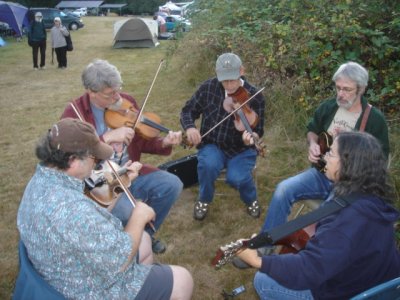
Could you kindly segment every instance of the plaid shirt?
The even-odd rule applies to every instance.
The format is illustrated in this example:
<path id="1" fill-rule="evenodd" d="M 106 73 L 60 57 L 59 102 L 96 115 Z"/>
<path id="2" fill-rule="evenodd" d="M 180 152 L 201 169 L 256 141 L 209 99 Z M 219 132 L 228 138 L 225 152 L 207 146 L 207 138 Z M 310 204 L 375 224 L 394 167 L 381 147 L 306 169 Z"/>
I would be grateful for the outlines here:
<path id="1" fill-rule="evenodd" d="M 201 136 L 209 130 L 229 114 L 223 107 L 223 103 L 225 98 L 225 91 L 222 85 L 217 78 L 213 78 L 204 82 L 190 99 L 186 103 L 181 112 L 180 119 L 182 127 L 185 131 L 189 128 L 196 128 L 195 120 L 202 116 L 200 130 Z M 234 125 L 234 117 L 233 116 L 223 122 L 202 139 L 202 141 L 198 148 L 205 144 L 216 144 L 228 157 L 232 157 L 240 153 L 253 146 L 246 146 L 243 142 L 242 137 L 242 133 L 237 130 Z M 248 103 L 251 109 L 258 115 L 259 119 L 258 123 L 253 129 L 261 138 L 264 132 L 264 121 L 265 101 L 264 96 L 260 93 Z M 252 95 L 256 93 L 257 89 L 249 84 L 245 80 L 243 87 Z"/>

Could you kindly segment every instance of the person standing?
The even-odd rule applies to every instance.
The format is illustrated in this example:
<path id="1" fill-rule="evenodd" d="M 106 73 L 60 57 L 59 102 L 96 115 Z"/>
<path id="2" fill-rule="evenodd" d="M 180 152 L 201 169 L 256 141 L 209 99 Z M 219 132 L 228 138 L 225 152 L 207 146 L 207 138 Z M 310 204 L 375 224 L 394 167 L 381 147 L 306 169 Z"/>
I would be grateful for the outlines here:
<path id="1" fill-rule="evenodd" d="M 112 147 L 101 141 L 92 125 L 73 118 L 65 118 L 53 125 L 39 142 L 36 148 L 36 155 L 40 161 L 33 176 L 27 185 L 18 210 L 17 225 L 21 240 L 25 246 L 29 257 L 34 267 L 47 283 L 68 299 L 169 299 L 190 300 L 193 288 L 193 279 L 188 270 L 180 266 L 154 263 L 150 237 L 144 229 L 146 224 L 154 220 L 155 211 L 145 203 L 138 201 L 125 226 L 105 208 L 84 194 L 84 179 L 90 176 L 97 160 L 109 159 L 113 152 Z M 128 162 L 125 166 L 131 180 L 138 176 L 137 163 Z M 32 286 L 21 281 L 22 285 L 15 288 L 19 290 L 27 289 L 27 295 Z"/>
<path id="2" fill-rule="evenodd" d="M 86 91 L 82 96 L 68 104 L 63 113 L 62 118 L 70 117 L 79 118 L 72 105 L 78 110 L 84 120 L 92 124 L 95 128 L 100 138 L 108 144 L 112 145 L 115 151 L 112 160 L 122 166 L 126 161 L 130 160 L 139 162 L 142 153 L 162 155 L 170 155 L 173 146 L 181 143 L 183 133 L 170 131 L 165 137 L 146 138 L 136 133 L 134 129 L 126 125 L 116 128 L 110 128 L 106 122 L 106 109 L 119 110 L 123 102 L 127 103 L 134 109 L 139 110 L 136 100 L 128 94 L 121 92 L 122 82 L 121 74 L 116 67 L 105 60 L 96 59 L 86 66 L 82 74 L 82 82 Z M 183 189 L 183 184 L 177 176 L 144 163 L 139 176 L 130 186 L 130 190 L 133 196 L 144 201 L 155 210 L 157 216 L 153 226 L 158 230 Z M 112 211 L 125 225 L 130 217 L 132 210 L 132 206 L 127 196 L 123 194 L 119 199 Z M 146 231 L 152 236 L 152 247 L 154 253 L 163 253 L 166 249 L 166 244 L 154 238 L 154 231 L 147 226 Z"/>
<path id="3" fill-rule="evenodd" d="M 160 15 L 154 15 L 153 20 L 156 20 L 158 24 L 159 33 L 161 34 L 166 32 L 166 22 L 164 18 Z"/>
<path id="4" fill-rule="evenodd" d="M 40 12 L 36 12 L 34 20 L 30 24 L 28 35 L 28 43 L 32 48 L 33 66 L 34 70 L 43 69 L 47 68 L 45 67 L 46 49 L 47 33 L 44 25 L 42 13 Z M 40 50 L 40 65 L 38 65 L 38 54 Z"/>
<path id="5" fill-rule="evenodd" d="M 65 37 L 70 35 L 68 34 L 70 34 L 66 27 L 62 25 L 61 20 L 59 17 L 55 17 L 54 20 L 54 24 L 51 30 L 51 33 L 52 47 L 55 51 L 57 59 L 58 64 L 58 68 L 63 69 L 67 68 L 67 45 Z"/>
<path id="6" fill-rule="evenodd" d="M 260 207 L 257 197 L 256 185 L 252 174 L 256 162 L 257 152 L 253 144 L 255 139 L 246 130 L 242 132 L 235 127 L 235 116 L 230 117 L 204 137 L 201 137 L 230 113 L 229 103 L 233 103 L 232 95 L 239 90 L 245 91 L 249 97 L 258 91 L 243 77 L 244 71 L 241 59 L 235 53 L 224 53 L 217 58 L 215 71 L 217 76 L 204 82 L 186 103 L 182 109 L 180 117 L 181 124 L 186 133 L 189 142 L 198 147 L 198 164 L 197 168 L 199 183 L 199 195 L 194 207 L 193 216 L 195 220 L 203 220 L 208 213 L 210 204 L 213 200 L 215 189 L 214 184 L 221 171 L 225 168 L 227 169 L 226 178 L 227 183 L 239 191 L 241 199 L 246 206 L 246 211 L 252 217 L 257 219 L 260 215 Z M 264 132 L 264 120 L 265 100 L 263 95 L 259 93 L 247 104 L 251 111 L 257 115 L 259 121 L 254 123 L 253 133 L 257 138 L 261 138 Z M 196 128 L 195 121 L 202 115 L 200 130 Z"/>

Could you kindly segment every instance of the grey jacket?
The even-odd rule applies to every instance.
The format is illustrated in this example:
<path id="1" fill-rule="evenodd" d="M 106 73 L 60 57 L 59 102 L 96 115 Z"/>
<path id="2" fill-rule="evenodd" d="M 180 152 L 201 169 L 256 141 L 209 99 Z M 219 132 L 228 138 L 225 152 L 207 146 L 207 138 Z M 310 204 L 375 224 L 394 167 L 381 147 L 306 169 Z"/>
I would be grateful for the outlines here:
<path id="1" fill-rule="evenodd" d="M 67 36 L 70 34 L 66 27 L 62 25 L 59 27 L 53 26 L 51 29 L 51 38 L 52 48 L 56 48 L 65 47 L 67 44 L 65 38 L 65 36 Z"/>

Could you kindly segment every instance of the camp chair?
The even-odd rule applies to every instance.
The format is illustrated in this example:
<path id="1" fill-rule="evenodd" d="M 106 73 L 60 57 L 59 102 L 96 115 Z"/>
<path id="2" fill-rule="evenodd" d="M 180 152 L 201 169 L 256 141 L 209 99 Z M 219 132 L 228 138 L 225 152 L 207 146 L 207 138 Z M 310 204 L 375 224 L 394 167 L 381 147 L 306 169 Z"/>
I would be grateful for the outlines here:
<path id="1" fill-rule="evenodd" d="M 21 240 L 19 243 L 19 259 L 20 269 L 18 277 L 16 283 L 12 299 L 15 300 L 25 299 L 36 300 L 61 300 L 65 298 L 44 280 L 41 276 L 35 269 L 27 254 L 26 247 Z"/>
<path id="2" fill-rule="evenodd" d="M 400 298 L 400 277 L 399 277 L 386 282 L 385 282 L 367 290 L 357 295 L 350 299 L 351 300 L 399 300 Z"/>

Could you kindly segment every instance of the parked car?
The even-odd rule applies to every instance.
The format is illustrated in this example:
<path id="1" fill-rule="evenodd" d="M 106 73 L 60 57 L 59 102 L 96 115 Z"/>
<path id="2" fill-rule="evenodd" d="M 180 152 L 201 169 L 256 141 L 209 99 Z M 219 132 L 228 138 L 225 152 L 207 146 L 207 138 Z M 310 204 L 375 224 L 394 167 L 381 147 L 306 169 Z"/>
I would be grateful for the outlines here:
<path id="1" fill-rule="evenodd" d="M 165 17 L 166 23 L 166 27 L 167 31 L 171 32 L 172 31 L 177 31 L 181 30 L 185 32 L 190 30 L 191 24 L 189 21 L 181 17 L 173 15 L 170 15 Z"/>
<path id="2" fill-rule="evenodd" d="M 79 8 L 71 12 L 73 14 L 79 17 L 84 16 L 88 15 L 87 14 L 87 8 Z"/>
<path id="3" fill-rule="evenodd" d="M 60 17 L 62 24 L 70 30 L 76 30 L 85 26 L 81 18 L 74 15 L 68 12 L 64 12 L 54 8 L 30 8 L 28 12 L 28 21 L 32 21 L 36 12 L 41 12 L 43 16 L 43 21 L 46 29 L 51 29 L 54 24 L 54 17 Z"/>

